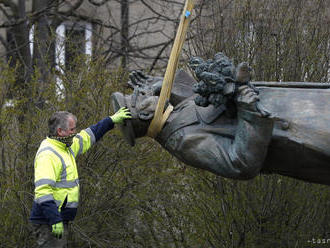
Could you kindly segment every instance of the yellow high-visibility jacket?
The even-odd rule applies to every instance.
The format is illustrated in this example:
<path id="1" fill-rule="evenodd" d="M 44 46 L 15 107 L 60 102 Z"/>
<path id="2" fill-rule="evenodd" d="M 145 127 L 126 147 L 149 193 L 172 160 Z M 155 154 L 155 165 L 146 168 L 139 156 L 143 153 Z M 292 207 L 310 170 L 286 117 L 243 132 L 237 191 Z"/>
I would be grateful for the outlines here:
<path id="1" fill-rule="evenodd" d="M 95 125 L 80 132 L 73 139 L 73 144 L 69 147 L 57 140 L 49 138 L 43 140 L 37 152 L 34 163 L 35 175 L 35 197 L 32 209 L 30 220 L 35 223 L 44 224 L 53 224 L 65 220 L 74 220 L 79 202 L 79 185 L 78 172 L 75 158 L 79 155 L 84 153 L 108 130 L 114 127 L 111 118 L 103 119 L 102 124 L 103 128 L 102 132 L 97 132 L 100 128 L 97 129 Z"/>

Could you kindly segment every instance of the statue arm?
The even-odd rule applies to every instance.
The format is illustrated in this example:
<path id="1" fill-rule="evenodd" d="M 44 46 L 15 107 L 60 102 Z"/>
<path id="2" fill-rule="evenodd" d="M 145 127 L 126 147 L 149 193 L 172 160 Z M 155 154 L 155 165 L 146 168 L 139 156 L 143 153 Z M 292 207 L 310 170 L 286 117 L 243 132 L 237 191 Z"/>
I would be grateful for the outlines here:
<path id="1" fill-rule="evenodd" d="M 266 156 L 269 144 L 272 136 L 273 122 L 271 119 L 262 117 L 259 113 L 247 111 L 248 110 L 239 109 L 238 114 L 238 124 L 233 142 L 228 149 L 228 153 L 231 163 L 231 165 L 235 171 L 238 171 L 237 175 L 237 179 L 247 179 L 252 178 L 258 174 L 259 174 Z"/>
<path id="2" fill-rule="evenodd" d="M 233 167 L 239 170 L 241 173 L 240 177 L 245 178 L 251 178 L 258 174 L 262 167 L 272 135 L 273 125 L 273 120 L 262 115 L 258 111 L 257 106 L 259 98 L 255 91 L 248 86 L 240 86 L 236 102 L 238 111 L 237 115 L 238 119 L 238 123 L 235 134 L 234 140 L 228 151 L 229 156 Z"/>
<path id="3" fill-rule="evenodd" d="M 165 148 L 188 165 L 207 170 L 224 177 L 243 180 L 252 178 L 260 172 L 266 155 L 268 146 L 272 136 L 273 124 L 273 119 L 262 117 L 256 110 L 257 94 L 245 86 L 240 90 L 240 94 L 236 99 L 238 112 L 237 117 L 237 126 L 231 125 L 231 129 L 227 124 L 220 124 L 222 118 L 227 118 L 223 115 L 220 116 L 217 122 L 209 125 L 202 123 L 196 124 L 187 126 L 174 133 L 166 142 Z M 187 109 L 184 109 L 180 114 L 182 118 Z"/>
<path id="4" fill-rule="evenodd" d="M 192 127 L 186 127 L 172 135 L 166 142 L 165 148 L 171 153 L 187 164 L 198 168 L 210 171 L 218 175 L 228 178 L 244 180 L 253 178 L 260 173 L 267 151 L 272 134 L 273 124 L 272 120 L 261 117 L 260 114 L 253 113 L 242 110 L 239 110 L 238 117 L 238 122 L 234 136 L 217 127 L 205 128 L 198 126 Z M 174 138 L 177 142 L 172 142 Z"/>

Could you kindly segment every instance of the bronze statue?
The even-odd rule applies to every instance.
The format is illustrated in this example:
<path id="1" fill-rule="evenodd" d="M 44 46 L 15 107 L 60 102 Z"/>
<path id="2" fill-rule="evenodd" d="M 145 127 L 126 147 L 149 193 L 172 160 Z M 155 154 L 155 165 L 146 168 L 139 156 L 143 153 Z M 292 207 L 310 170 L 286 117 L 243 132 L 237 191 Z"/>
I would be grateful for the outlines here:
<path id="1" fill-rule="evenodd" d="M 161 131 L 155 139 L 169 152 L 188 165 L 207 170 L 224 177 L 236 179 L 250 179 L 261 173 L 275 173 L 315 183 L 330 185 L 330 89 L 280 87 L 280 84 L 268 86 L 258 86 L 258 83 L 251 83 L 249 75 L 241 76 L 240 72 L 246 72 L 250 69 L 243 63 L 236 67 L 224 54 L 218 52 L 212 60 L 205 61 L 199 58 L 191 58 L 190 63 L 198 81 L 182 70 L 178 72 L 175 79 L 169 104 L 173 105 L 174 109 Z M 118 92 L 112 94 L 111 101 L 115 111 L 124 106 L 128 107 L 132 113 L 132 119 L 125 122 L 121 129 L 127 142 L 131 145 L 135 145 L 135 139 L 146 135 L 151 120 L 155 110 L 162 82 L 162 78 L 146 76 L 139 72 L 132 72 L 129 84 L 135 89 L 132 95 L 124 95 Z"/>

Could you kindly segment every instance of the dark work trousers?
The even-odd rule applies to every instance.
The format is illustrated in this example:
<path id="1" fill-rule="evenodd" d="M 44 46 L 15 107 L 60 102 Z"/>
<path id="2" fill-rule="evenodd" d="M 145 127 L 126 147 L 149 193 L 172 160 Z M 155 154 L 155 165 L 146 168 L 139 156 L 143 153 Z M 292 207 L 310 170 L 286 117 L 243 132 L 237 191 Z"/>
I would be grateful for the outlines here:
<path id="1" fill-rule="evenodd" d="M 52 232 L 52 228 L 50 225 L 40 224 L 32 224 L 34 234 L 36 237 L 37 244 L 36 247 L 41 248 L 68 248 L 67 244 L 68 232 L 69 232 L 68 227 L 68 223 L 64 223 L 64 233 L 61 239 L 58 239 L 54 236 Z"/>

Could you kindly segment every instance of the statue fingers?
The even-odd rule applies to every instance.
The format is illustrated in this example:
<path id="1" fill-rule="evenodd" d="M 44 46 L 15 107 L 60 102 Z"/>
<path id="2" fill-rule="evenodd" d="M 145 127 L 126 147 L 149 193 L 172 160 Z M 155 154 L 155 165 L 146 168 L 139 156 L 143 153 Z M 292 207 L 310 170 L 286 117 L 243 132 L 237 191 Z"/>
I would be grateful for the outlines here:
<path id="1" fill-rule="evenodd" d="M 258 95 L 253 91 L 247 90 L 247 91 L 241 94 L 237 97 L 237 102 L 239 103 L 243 103 L 250 104 L 258 101 L 259 99 Z"/>
<path id="2" fill-rule="evenodd" d="M 243 86 L 239 86 L 238 89 L 238 93 L 240 93 L 248 88 L 250 88 L 246 85 L 241 85 Z"/>
<path id="3" fill-rule="evenodd" d="M 129 85 L 137 86 L 141 86 L 142 85 L 140 81 L 139 81 L 137 77 L 137 73 L 136 71 L 132 71 L 129 75 L 129 79 L 130 79 Z"/>
<path id="4" fill-rule="evenodd" d="M 142 84 L 145 85 L 148 78 L 148 76 L 146 76 L 143 72 L 139 71 L 136 71 L 135 75 L 137 80 Z"/>
<path id="5" fill-rule="evenodd" d="M 136 85 L 133 83 L 132 82 L 131 80 L 127 82 L 128 86 L 134 89 Z"/>
<path id="6" fill-rule="evenodd" d="M 240 86 L 238 89 L 238 93 L 241 95 L 245 95 L 248 94 L 252 92 L 254 93 L 253 88 L 252 90 L 249 86 L 245 85 L 242 85 L 244 86 Z"/>
<path id="7" fill-rule="evenodd" d="M 253 85 L 249 83 L 238 87 L 238 91 L 239 93 L 243 91 L 244 92 L 248 91 L 252 91 L 256 93 L 257 94 L 259 94 L 259 90 Z"/>
<path id="8" fill-rule="evenodd" d="M 251 98 L 254 97 L 258 99 L 258 95 L 252 90 L 251 91 L 247 91 L 245 95 L 247 98 Z"/>
<path id="9" fill-rule="evenodd" d="M 138 76 L 141 78 L 146 80 L 147 78 L 148 80 L 148 76 L 143 73 L 142 71 L 138 70 L 136 71 Z"/>
<path id="10" fill-rule="evenodd" d="M 247 85 L 251 88 L 258 94 L 259 94 L 259 89 L 257 89 L 257 87 L 250 82 L 248 82 Z"/>
<path id="11" fill-rule="evenodd" d="M 259 99 L 258 94 L 257 96 L 254 92 L 253 94 L 249 94 L 248 97 L 247 103 L 249 104 L 254 103 L 258 101 L 259 101 Z"/>

